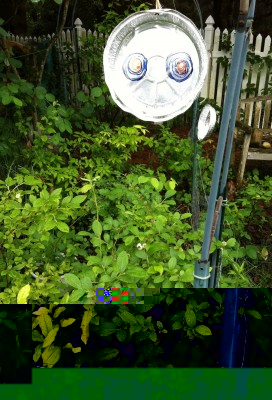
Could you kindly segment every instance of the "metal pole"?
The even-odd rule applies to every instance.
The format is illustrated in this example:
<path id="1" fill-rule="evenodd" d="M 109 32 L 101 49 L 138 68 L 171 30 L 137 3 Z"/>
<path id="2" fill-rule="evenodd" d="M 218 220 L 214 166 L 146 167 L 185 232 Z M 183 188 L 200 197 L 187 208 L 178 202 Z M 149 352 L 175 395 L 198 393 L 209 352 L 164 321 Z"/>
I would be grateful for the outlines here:
<path id="1" fill-rule="evenodd" d="M 211 190 L 209 198 L 204 235 L 201 257 L 201 261 L 196 261 L 195 265 L 194 282 L 194 287 L 199 288 L 208 288 L 208 280 L 210 277 L 209 271 L 210 263 L 209 257 L 210 245 L 211 245 L 213 224 L 215 211 L 218 199 L 219 185 L 225 149 L 229 123 L 233 106 L 235 91 L 237 84 L 240 86 L 237 80 L 238 78 L 238 71 L 241 66 L 241 56 L 246 36 L 247 23 L 247 14 L 244 14 L 244 1 L 242 7 L 243 7 L 239 14 L 238 24 L 233 52 L 232 60 L 224 104 L 216 154 L 213 174 Z M 251 2 L 255 4 L 255 0 Z"/>
<path id="2" fill-rule="evenodd" d="M 224 162 L 222 177 L 219 193 L 223 196 L 223 207 L 221 208 L 216 228 L 215 235 L 216 239 L 221 240 L 223 227 L 223 223 L 225 212 L 225 206 L 227 206 L 227 178 L 228 174 L 232 148 L 236 116 L 240 93 L 240 85 L 239 87 L 238 82 L 242 82 L 244 69 L 243 67 L 245 63 L 247 54 L 248 40 L 244 45 L 241 58 L 241 66 L 239 69 L 238 74 L 237 84 L 234 97 L 233 110 L 229 127 L 226 152 Z M 221 263 L 220 250 L 216 250 L 212 256 L 211 265 L 213 268 L 211 272 L 211 277 L 209 283 L 209 287 L 216 287 L 216 281 L 218 282 L 218 276 L 220 279 L 221 271 Z"/>
<path id="3" fill-rule="evenodd" d="M 197 121 L 199 101 L 199 97 L 197 97 L 194 103 L 193 108 L 192 131 L 192 140 L 194 148 L 193 163 L 192 189 L 192 226 L 194 231 L 198 228 L 199 220 L 199 196 L 198 192 L 197 169 L 197 159 L 198 149 L 197 126 Z"/>
<path id="4" fill-rule="evenodd" d="M 234 96 L 233 106 L 231 118 L 229 126 L 228 134 L 227 145 L 223 168 L 222 178 L 219 193 L 223 195 L 223 206 L 219 215 L 218 223 L 216 229 L 215 235 L 216 239 L 221 240 L 222 234 L 224 217 L 225 213 L 225 209 L 227 197 L 227 180 L 230 162 L 232 146 L 233 144 L 234 132 L 236 120 L 236 116 L 239 102 L 240 94 L 241 87 L 243 79 L 244 68 L 246 60 L 248 47 L 250 39 L 249 35 L 253 20 L 255 10 L 256 0 L 253 0 L 251 3 L 249 11 L 248 10 L 247 25 L 248 33 L 242 51 L 239 70 L 238 71 L 237 84 Z M 212 256 L 211 266 L 213 267 L 209 284 L 209 287 L 213 287 L 218 286 L 222 270 L 221 259 L 221 251 L 217 250 Z"/>
<path id="5" fill-rule="evenodd" d="M 247 335 L 248 337 L 248 315 L 244 314 L 243 316 L 238 313 L 239 308 L 253 309 L 254 305 L 254 297 L 251 289 L 225 289 L 223 327 L 223 331 L 220 356 L 220 367 L 231 368 L 242 368 L 247 366 L 246 356 L 248 348 Z"/>

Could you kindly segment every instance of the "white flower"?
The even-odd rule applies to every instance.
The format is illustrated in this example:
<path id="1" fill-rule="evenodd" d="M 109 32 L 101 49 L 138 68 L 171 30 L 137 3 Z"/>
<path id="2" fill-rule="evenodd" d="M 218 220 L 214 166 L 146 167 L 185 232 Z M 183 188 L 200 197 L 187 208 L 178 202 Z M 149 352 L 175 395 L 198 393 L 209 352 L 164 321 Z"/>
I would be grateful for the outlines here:
<path id="1" fill-rule="evenodd" d="M 17 193 L 15 197 L 17 198 L 17 199 L 21 197 L 20 193 Z"/>
<path id="2" fill-rule="evenodd" d="M 142 243 L 138 243 L 137 246 L 138 250 L 141 250 L 146 248 L 146 243 L 140 244 Z"/>

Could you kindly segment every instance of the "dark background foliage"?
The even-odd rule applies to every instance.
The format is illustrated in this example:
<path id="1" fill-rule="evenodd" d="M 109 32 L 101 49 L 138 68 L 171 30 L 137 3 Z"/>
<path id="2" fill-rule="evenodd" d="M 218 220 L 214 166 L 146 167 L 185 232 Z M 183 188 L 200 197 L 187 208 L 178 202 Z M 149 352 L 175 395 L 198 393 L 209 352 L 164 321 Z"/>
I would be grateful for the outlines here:
<path id="1" fill-rule="evenodd" d="M 0 17 L 6 20 L 5 29 L 19 35 L 35 35 L 46 34 L 54 32 L 56 28 L 59 6 L 51 0 L 45 0 L 44 5 L 40 4 L 33 4 L 28 0 L 0 0 Z M 239 1 L 233 0 L 198 0 L 203 14 L 204 22 L 210 14 L 215 20 L 215 27 L 222 29 L 234 29 L 236 23 L 239 5 Z M 75 18 L 80 18 L 87 29 L 93 29 L 95 22 L 101 22 L 103 14 L 111 0 L 100 0 L 91 2 L 88 0 L 71 0 L 66 23 L 67 27 L 71 26 L 73 14 L 74 13 Z M 266 35 L 272 33 L 271 16 L 272 18 L 272 4 L 271 0 L 257 0 L 256 5 L 256 12 L 254 24 L 254 30 L 259 33 Z M 163 0 L 161 2 L 164 8 L 169 8 L 176 9 L 190 18 L 199 26 L 199 19 L 193 0 Z M 117 1 L 113 3 L 117 11 L 125 9 L 132 1 L 136 6 L 144 2 L 140 0 L 124 0 L 119 6 Z M 150 1 L 154 8 L 155 1 Z"/>
<path id="2" fill-rule="evenodd" d="M 32 359 L 31 346 L 32 342 L 31 333 L 31 305 L 0 305 L 0 365 L 1 369 L 0 374 L 0 383 L 12 384 L 19 383 L 31 383 L 32 377 Z M 16 337 L 18 334 L 18 343 Z M 5 319 L 6 323 L 3 322 Z"/>
<path id="3" fill-rule="evenodd" d="M 154 306 L 148 311 L 141 313 L 141 306 L 103 305 L 96 306 L 95 310 L 100 317 L 99 325 L 90 324 L 90 335 L 86 346 L 82 341 L 80 327 L 84 309 L 79 305 L 68 305 L 59 318 L 77 318 L 72 325 L 59 330 L 54 345 L 63 347 L 70 342 L 75 347 L 81 347 L 81 353 L 74 354 L 70 349 L 63 349 L 60 360 L 53 367 L 74 367 L 79 360 L 82 367 L 148 367 L 150 361 L 159 367 L 165 367 L 170 364 L 174 367 L 190 367 L 194 368 L 219 367 L 221 351 L 229 351 L 222 342 L 223 324 L 223 311 L 218 317 L 214 315 L 218 308 L 218 302 L 210 296 L 207 290 L 194 291 L 187 299 L 176 295 L 177 291 L 169 289 L 167 290 L 175 299 L 169 306 L 164 300 Z M 246 348 L 243 367 L 271 367 L 271 328 L 271 302 L 260 290 L 256 290 L 254 307 L 262 316 L 261 320 L 250 317 L 246 327 L 248 335 L 241 340 L 241 353 Z M 126 310 L 135 315 L 142 314 L 146 318 L 151 315 L 155 331 L 160 342 L 157 345 L 149 339 L 140 340 L 140 333 L 135 332 L 130 339 L 128 333 L 123 343 L 118 340 L 115 333 L 105 336 L 100 336 L 101 324 L 111 322 L 116 315 L 118 310 Z M 190 340 L 183 329 L 172 330 L 173 317 L 186 310 L 189 298 L 195 300 L 199 304 L 207 301 L 211 306 L 204 310 L 209 315 L 201 322 L 197 321 L 197 325 L 204 324 L 212 330 L 212 336 L 196 337 Z M 101 360 L 100 355 L 104 348 L 114 348 L 119 350 L 119 354 L 112 360 Z M 168 332 L 163 334 L 157 327 L 157 321 L 160 321 Z M 139 357 L 143 354 L 147 355 L 145 359 L 139 362 Z M 162 354 L 157 353 L 157 347 L 164 349 Z M 219 293 L 223 295 L 225 290 L 232 289 L 218 289 Z M 35 366 L 42 366 L 41 358 Z M 38 343 L 34 342 L 34 349 Z M 40 307 L 36 305 L 35 310 Z M 125 329 L 124 324 L 121 328 Z"/>

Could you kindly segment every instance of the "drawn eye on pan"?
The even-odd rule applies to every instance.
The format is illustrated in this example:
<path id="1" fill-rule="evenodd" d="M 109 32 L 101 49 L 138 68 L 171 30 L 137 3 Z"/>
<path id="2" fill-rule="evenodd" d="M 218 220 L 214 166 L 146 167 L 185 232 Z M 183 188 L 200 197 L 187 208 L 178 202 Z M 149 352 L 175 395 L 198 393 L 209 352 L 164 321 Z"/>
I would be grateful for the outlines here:
<path id="1" fill-rule="evenodd" d="M 142 79 L 146 73 L 147 67 L 147 59 L 140 53 L 132 53 L 134 54 L 129 55 L 125 61 L 123 65 L 123 71 L 126 77 L 132 81 L 136 81 Z"/>
<path id="2" fill-rule="evenodd" d="M 193 71 L 193 64 L 191 58 L 188 53 L 182 52 L 178 53 L 172 54 L 167 57 L 166 64 L 166 68 L 168 76 L 172 79 L 178 82 L 182 82 L 188 79 L 191 75 Z"/>

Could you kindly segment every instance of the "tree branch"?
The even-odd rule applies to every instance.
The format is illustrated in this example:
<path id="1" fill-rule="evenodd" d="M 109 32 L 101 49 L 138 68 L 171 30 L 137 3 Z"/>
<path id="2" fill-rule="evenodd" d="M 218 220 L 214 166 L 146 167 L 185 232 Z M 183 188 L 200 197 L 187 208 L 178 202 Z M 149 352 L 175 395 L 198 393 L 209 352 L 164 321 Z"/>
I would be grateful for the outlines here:
<path id="1" fill-rule="evenodd" d="M 45 52 L 44 58 L 42 60 L 39 73 L 38 74 L 37 85 L 39 86 L 41 83 L 44 71 L 45 64 L 49 53 L 53 45 L 60 37 L 66 21 L 68 11 L 70 0 L 64 0 L 63 3 L 63 7 L 62 20 L 59 29 L 51 40 Z"/>

